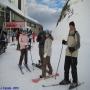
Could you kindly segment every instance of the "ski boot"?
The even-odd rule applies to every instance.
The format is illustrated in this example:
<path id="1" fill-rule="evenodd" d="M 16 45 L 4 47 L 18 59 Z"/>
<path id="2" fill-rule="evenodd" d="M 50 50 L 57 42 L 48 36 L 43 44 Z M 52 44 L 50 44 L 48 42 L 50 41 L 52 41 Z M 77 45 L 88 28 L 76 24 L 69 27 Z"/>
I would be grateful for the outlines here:
<path id="1" fill-rule="evenodd" d="M 78 83 L 71 83 L 69 87 L 69 89 L 72 89 L 78 86 Z"/>
<path id="2" fill-rule="evenodd" d="M 45 78 L 47 76 L 44 76 L 40 75 L 40 78 Z"/>
<path id="3" fill-rule="evenodd" d="M 68 79 L 68 81 L 64 79 L 65 80 L 63 80 L 58 84 L 63 85 L 67 85 L 71 83 Z"/>

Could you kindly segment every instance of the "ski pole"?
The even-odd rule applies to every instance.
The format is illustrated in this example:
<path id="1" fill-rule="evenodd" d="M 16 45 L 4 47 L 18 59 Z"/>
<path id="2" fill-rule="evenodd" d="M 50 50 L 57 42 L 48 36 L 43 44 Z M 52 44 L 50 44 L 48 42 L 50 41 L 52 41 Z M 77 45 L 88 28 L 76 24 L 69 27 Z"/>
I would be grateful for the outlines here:
<path id="1" fill-rule="evenodd" d="M 57 74 L 59 67 L 59 66 L 61 59 L 62 52 L 63 48 L 63 43 L 62 46 L 60 56 L 58 64 L 56 71 L 56 75 Z M 56 80 L 56 76 L 55 74 L 55 78 Z"/>

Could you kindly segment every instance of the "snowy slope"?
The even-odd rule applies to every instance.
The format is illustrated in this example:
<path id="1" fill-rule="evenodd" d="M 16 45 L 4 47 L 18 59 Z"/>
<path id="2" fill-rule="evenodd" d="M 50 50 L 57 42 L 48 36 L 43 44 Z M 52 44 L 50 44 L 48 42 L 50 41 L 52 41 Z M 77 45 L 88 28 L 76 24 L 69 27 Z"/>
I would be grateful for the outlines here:
<path id="1" fill-rule="evenodd" d="M 90 72 L 89 67 L 90 62 L 89 57 L 90 53 L 89 49 L 90 50 L 89 30 L 90 18 L 89 19 L 90 13 L 90 9 L 89 11 L 90 5 L 90 0 L 71 0 L 70 4 L 71 3 L 72 4 L 71 7 L 73 9 L 74 13 L 69 19 L 67 14 L 66 18 L 61 21 L 53 32 L 54 39 L 52 47 L 52 51 L 51 62 L 53 67 L 53 71 L 55 72 L 57 67 L 57 63 L 58 63 L 61 50 L 61 42 L 63 38 L 66 39 L 68 34 L 68 28 L 69 30 L 68 23 L 73 20 L 76 24 L 76 28 L 79 32 L 81 37 L 81 48 L 79 53 L 78 62 L 78 73 L 79 81 L 82 82 L 86 82 L 80 87 L 76 89 L 81 90 L 89 90 L 90 86 L 90 82 L 89 78 Z M 18 68 L 17 64 L 18 64 L 20 52 L 18 51 L 16 51 L 16 46 L 11 46 L 9 45 L 6 53 L 0 56 L 0 88 L 3 87 L 18 87 L 20 88 L 16 90 L 67 90 L 68 86 L 60 86 L 44 88 L 40 86 L 44 84 L 46 85 L 51 84 L 52 84 L 60 82 L 63 78 L 64 68 L 65 48 L 67 47 L 63 46 L 63 50 L 60 64 L 59 71 L 60 77 L 57 77 L 56 81 L 55 79 L 53 79 L 43 80 L 37 84 L 32 83 L 31 80 L 33 78 L 34 78 L 38 77 L 41 73 L 41 71 L 40 70 L 35 68 L 34 72 L 31 65 L 31 61 L 30 52 L 28 52 L 29 67 L 30 67 L 32 72 L 30 73 L 23 69 L 25 73 L 25 75 L 21 75 L 21 74 Z M 39 59 L 38 48 L 38 43 L 34 43 L 32 49 L 32 57 L 35 63 Z M 71 79 L 71 75 L 70 73 L 70 77 Z"/>

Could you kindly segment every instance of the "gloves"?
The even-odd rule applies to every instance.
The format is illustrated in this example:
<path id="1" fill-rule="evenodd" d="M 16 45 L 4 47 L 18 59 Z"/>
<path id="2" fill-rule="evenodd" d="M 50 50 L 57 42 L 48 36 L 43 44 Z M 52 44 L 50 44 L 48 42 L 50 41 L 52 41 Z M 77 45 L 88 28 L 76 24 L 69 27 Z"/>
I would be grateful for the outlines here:
<path id="1" fill-rule="evenodd" d="M 64 44 L 64 46 L 67 42 L 68 41 L 62 40 L 62 44 Z"/>
<path id="2" fill-rule="evenodd" d="M 75 48 L 73 47 L 69 47 L 69 50 L 71 53 L 75 51 Z"/>
<path id="3" fill-rule="evenodd" d="M 46 58 L 47 54 L 46 52 L 44 55 L 44 58 Z"/>
<path id="4" fill-rule="evenodd" d="M 28 48 L 28 45 L 25 45 L 25 48 Z"/>

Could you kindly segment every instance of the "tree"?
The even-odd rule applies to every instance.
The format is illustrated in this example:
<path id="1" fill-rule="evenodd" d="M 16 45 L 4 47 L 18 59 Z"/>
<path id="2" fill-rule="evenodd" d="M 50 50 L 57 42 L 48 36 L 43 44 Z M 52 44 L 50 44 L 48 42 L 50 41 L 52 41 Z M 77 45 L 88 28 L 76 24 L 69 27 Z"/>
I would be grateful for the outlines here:
<path id="1" fill-rule="evenodd" d="M 58 18 L 57 26 L 59 22 L 63 19 L 64 19 L 67 14 L 67 13 L 70 9 L 70 4 L 68 4 L 70 0 L 66 0 L 66 2 L 63 8 L 62 9 L 60 16 L 59 20 Z"/>

